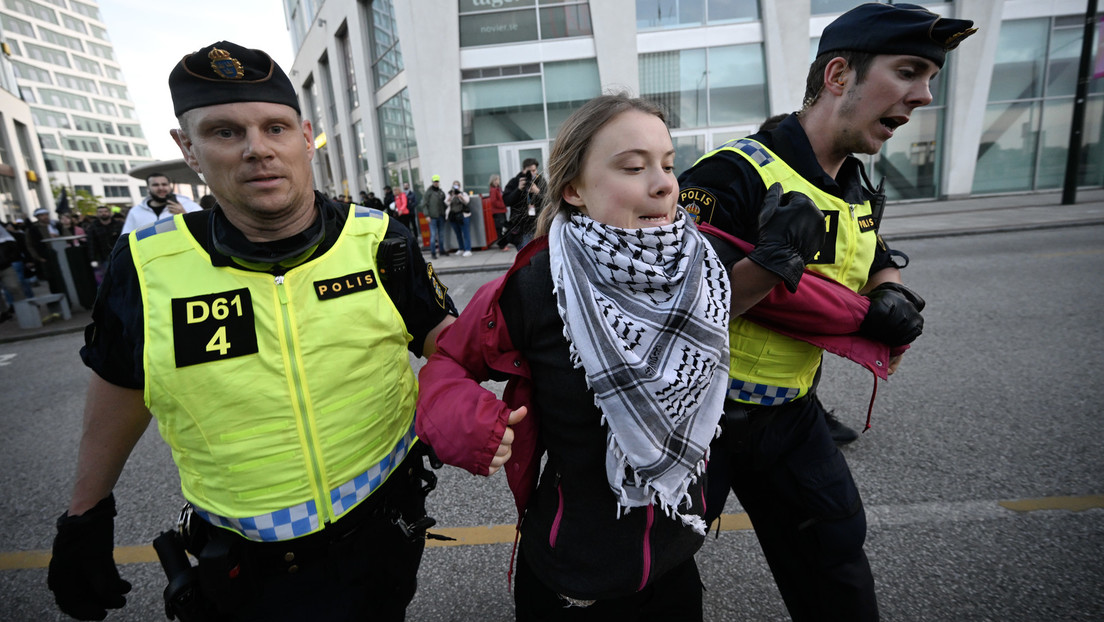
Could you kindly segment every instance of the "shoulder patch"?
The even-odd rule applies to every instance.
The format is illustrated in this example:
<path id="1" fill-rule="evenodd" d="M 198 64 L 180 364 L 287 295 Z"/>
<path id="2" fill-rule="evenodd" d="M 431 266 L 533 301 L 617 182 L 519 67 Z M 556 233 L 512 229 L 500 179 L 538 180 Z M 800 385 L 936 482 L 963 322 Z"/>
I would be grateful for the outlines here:
<path id="1" fill-rule="evenodd" d="M 693 219 L 695 223 L 707 222 L 711 222 L 712 217 L 717 201 L 714 195 L 705 189 L 691 186 L 680 190 L 679 199 L 679 203 Z"/>
<path id="2" fill-rule="evenodd" d="M 427 263 L 427 275 L 432 285 L 435 299 L 438 305 L 443 309 L 448 310 L 446 303 L 446 296 L 448 288 L 440 281 L 431 263 Z"/>

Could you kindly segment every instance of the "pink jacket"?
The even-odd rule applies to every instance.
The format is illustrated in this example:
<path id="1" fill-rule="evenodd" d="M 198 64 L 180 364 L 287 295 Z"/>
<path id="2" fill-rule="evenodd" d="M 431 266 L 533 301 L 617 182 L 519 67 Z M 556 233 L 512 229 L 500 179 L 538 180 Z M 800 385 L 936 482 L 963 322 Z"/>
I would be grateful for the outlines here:
<path id="1" fill-rule="evenodd" d="M 507 273 L 481 287 L 456 321 L 437 338 L 437 351 L 420 371 L 416 431 L 443 462 L 485 476 L 505 431 L 510 412 L 525 405 L 529 414 L 513 428 L 515 433 L 511 459 L 503 466 L 520 517 L 536 487 L 543 448 L 537 435 L 539 413 L 533 411 L 531 374 L 526 361 L 512 343 L 498 302 L 508 278 L 548 245 L 546 236 L 526 244 Z M 889 347 L 856 334 L 869 306 L 869 300 L 834 280 L 807 270 L 796 293 L 791 293 L 781 284 L 744 316 L 780 333 L 811 343 L 863 366 L 884 380 L 891 352 Z M 704 223 L 699 229 L 749 251 L 753 246 Z M 480 386 L 481 381 L 505 379 L 509 379 L 501 400 L 492 392 Z"/>

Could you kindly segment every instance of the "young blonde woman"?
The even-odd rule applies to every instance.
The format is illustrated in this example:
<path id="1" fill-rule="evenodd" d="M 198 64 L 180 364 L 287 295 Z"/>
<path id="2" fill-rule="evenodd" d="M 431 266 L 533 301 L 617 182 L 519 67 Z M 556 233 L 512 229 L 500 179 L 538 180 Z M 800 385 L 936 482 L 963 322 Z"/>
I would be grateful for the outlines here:
<path id="1" fill-rule="evenodd" d="M 504 468 L 522 519 L 515 588 L 517 620 L 700 620 L 702 585 L 693 557 L 705 535 L 702 480 L 707 448 L 717 432 L 726 385 L 730 288 L 723 264 L 677 203 L 678 188 L 673 169 L 674 149 L 661 111 L 650 102 L 611 94 L 590 101 L 572 115 L 561 128 L 547 168 L 548 190 L 533 243 L 526 245 L 507 274 L 481 288 L 454 326 L 437 340 L 438 352 L 421 371 L 417 432 L 445 462 L 484 476 Z M 489 379 L 508 380 L 502 399 L 478 384 Z M 548 462 L 537 478 L 544 452 Z"/>

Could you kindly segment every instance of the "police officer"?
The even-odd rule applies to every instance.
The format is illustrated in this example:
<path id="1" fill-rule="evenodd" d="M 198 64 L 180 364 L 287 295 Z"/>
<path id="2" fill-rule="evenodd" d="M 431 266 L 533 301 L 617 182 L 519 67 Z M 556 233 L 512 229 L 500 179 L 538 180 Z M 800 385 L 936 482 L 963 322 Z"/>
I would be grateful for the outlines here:
<path id="1" fill-rule="evenodd" d="M 921 332 L 923 300 L 900 284 L 900 274 L 878 233 L 878 199 L 853 153 L 875 154 L 918 107 L 931 103 L 929 83 L 943 65 L 946 53 L 975 31 L 970 21 L 944 18 L 912 4 L 864 4 L 840 16 L 824 30 L 816 59 L 810 68 L 803 109 L 785 118 L 777 128 L 729 143 L 706 155 L 680 177 L 681 203 L 702 220 L 755 245 L 755 249 L 731 264 L 735 317 L 762 300 L 780 281 L 793 293 L 799 286 L 804 267 L 828 276 L 869 298 L 869 311 L 861 322 L 860 335 L 897 348 L 888 368 L 896 371 L 903 347 Z M 791 617 L 795 620 L 873 620 L 879 618 L 872 575 L 863 547 L 866 525 L 861 500 L 843 456 L 834 445 L 820 410 L 810 398 L 819 373 L 822 349 L 738 317 L 730 324 L 731 382 L 723 435 L 714 443 L 708 468 L 709 493 L 707 521 L 720 514 L 730 486 L 748 513 Z M 792 191 L 809 196 L 820 210 L 801 209 L 802 201 L 786 201 Z M 770 189 L 778 183 L 786 195 Z"/>
<path id="2" fill-rule="evenodd" d="M 169 603 L 183 619 L 402 619 L 415 590 L 427 519 L 423 502 L 429 479 L 413 428 L 416 382 L 406 351 L 427 356 L 435 350 L 435 337 L 457 312 L 406 228 L 374 209 L 338 205 L 312 189 L 313 135 L 286 74 L 265 52 L 222 41 L 183 57 L 170 73 L 169 84 L 180 129 L 171 131 L 189 166 L 203 175 L 219 205 L 213 209 L 167 217 L 123 237 L 113 252 L 80 355 L 94 372 L 88 391 L 75 485 L 68 510 L 58 519 L 48 582 L 62 611 L 79 619 L 103 619 L 107 609 L 123 607 L 130 585 L 119 577 L 112 556 L 115 503 L 112 491 L 127 458 L 152 417 L 172 451 L 189 509 L 184 516 L 181 540 L 199 561 L 189 599 Z"/>

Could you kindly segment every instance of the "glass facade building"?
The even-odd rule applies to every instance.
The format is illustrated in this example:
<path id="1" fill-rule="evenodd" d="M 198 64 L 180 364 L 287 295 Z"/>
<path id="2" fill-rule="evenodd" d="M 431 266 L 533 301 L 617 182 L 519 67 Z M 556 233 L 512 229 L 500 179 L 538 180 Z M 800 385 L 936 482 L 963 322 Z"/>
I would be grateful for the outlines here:
<path id="1" fill-rule="evenodd" d="M 755 131 L 767 117 L 800 108 L 807 72 L 824 26 L 861 0 L 422 0 L 414 3 L 391 0 L 283 0 L 296 55 L 292 73 L 307 110 L 314 110 L 316 134 L 323 133 L 315 177 L 321 190 L 338 194 L 410 183 L 420 194 L 431 174 L 462 180 L 467 188 L 484 193 L 490 175 L 513 176 L 526 156 L 544 163 L 562 121 L 584 101 L 603 92 L 628 91 L 656 101 L 668 111 L 678 170 L 685 169 L 704 153 Z M 931 85 L 933 103 L 918 110 L 877 155 L 863 156 L 876 184 L 883 177 L 890 200 L 908 200 L 1055 189 L 1062 185 L 1084 6 L 1073 0 L 1039 3 L 1028 0 L 934 0 L 920 3 L 943 16 L 972 18 L 980 31 L 957 51 Z M 1083 186 L 1103 185 L 1104 86 L 1096 82 L 1089 97 L 1078 182 Z"/>
<path id="2" fill-rule="evenodd" d="M 0 4 L 0 27 L 22 99 L 31 106 L 37 141 L 41 146 L 50 184 L 85 189 L 112 204 L 131 206 L 142 198 L 145 182 L 128 177 L 127 171 L 153 161 L 122 73 L 95 0 L 3 0 Z"/>

